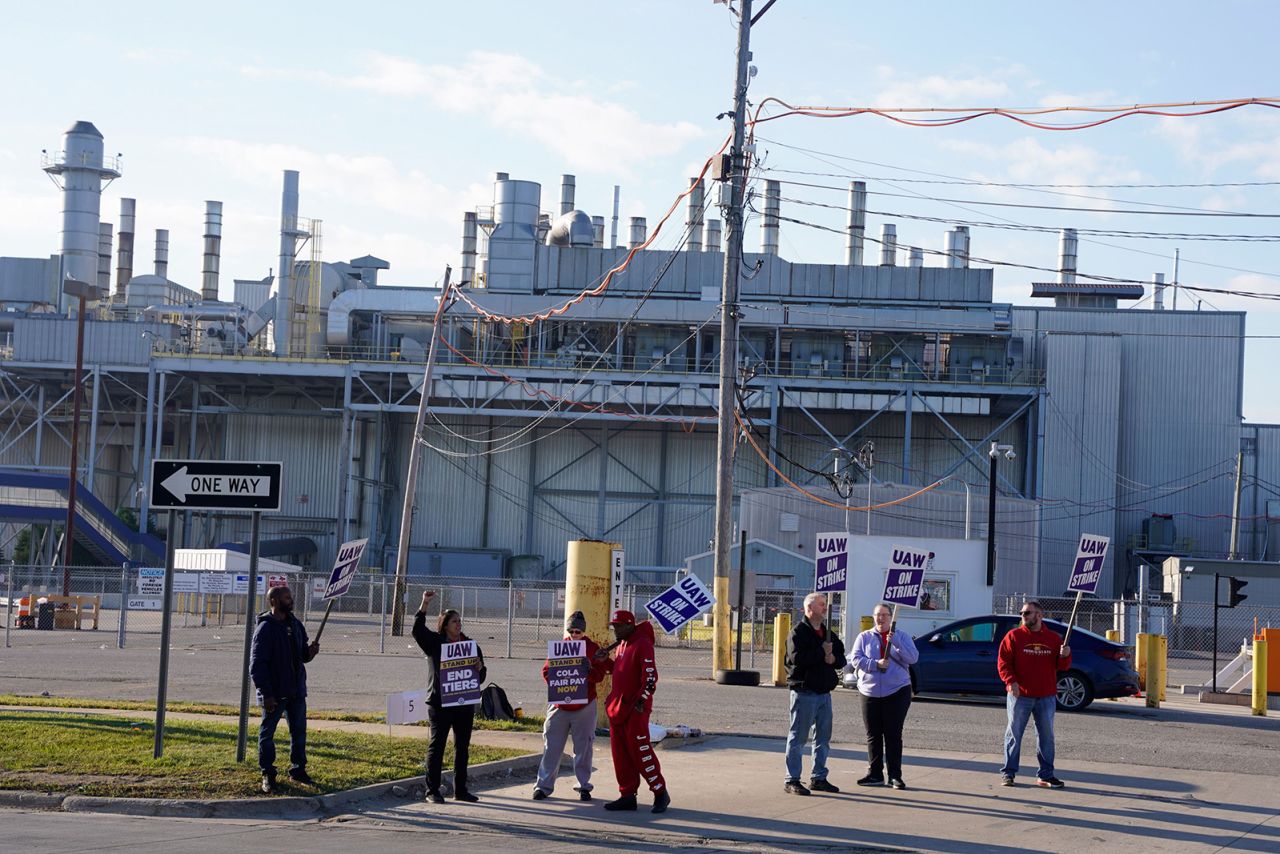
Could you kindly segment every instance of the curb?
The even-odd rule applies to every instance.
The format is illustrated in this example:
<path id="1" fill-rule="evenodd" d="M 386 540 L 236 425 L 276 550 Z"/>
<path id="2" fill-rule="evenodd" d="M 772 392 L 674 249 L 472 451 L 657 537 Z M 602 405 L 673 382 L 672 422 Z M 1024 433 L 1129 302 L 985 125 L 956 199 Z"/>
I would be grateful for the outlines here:
<path id="1" fill-rule="evenodd" d="M 227 799 L 221 800 L 127 798 L 59 794 L 19 790 L 0 790 L 0 807 L 57 810 L 68 812 L 105 813 L 134 816 L 196 818 L 291 818 L 315 816 L 336 811 L 350 804 L 391 795 L 395 787 L 412 792 L 423 785 L 423 777 L 419 775 L 317 796 L 302 797 Z M 535 772 L 542 758 L 538 753 L 471 766 L 469 776 L 473 782 L 490 782 Z M 442 775 L 442 791 L 452 793 L 454 773 L 451 769 Z M 562 764 L 572 764 L 566 756 Z"/>

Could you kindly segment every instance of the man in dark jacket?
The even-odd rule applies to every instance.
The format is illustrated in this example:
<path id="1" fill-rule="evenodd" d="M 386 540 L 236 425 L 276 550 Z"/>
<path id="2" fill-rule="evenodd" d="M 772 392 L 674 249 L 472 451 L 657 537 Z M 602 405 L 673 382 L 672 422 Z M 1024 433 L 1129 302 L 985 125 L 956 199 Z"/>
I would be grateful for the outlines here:
<path id="1" fill-rule="evenodd" d="M 796 624 L 788 637 L 785 661 L 790 697 L 790 722 L 786 748 L 786 780 L 783 789 L 789 793 L 808 796 L 812 790 L 835 793 L 840 790 L 827 780 L 828 770 L 826 765 L 832 728 L 831 691 L 838 685 L 840 671 L 846 664 L 844 645 L 834 631 L 824 623 L 828 603 L 822 593 L 809 593 L 804 600 L 805 619 Z M 801 755 L 811 727 L 813 729 L 812 768 L 809 788 L 801 782 Z"/>
<path id="2" fill-rule="evenodd" d="M 262 775 L 261 791 L 268 794 L 276 791 L 275 745 L 274 735 L 281 716 L 287 716 L 290 739 L 290 765 L 288 776 L 299 783 L 314 785 L 306 770 L 306 666 L 319 652 L 318 642 L 309 642 L 304 626 L 293 614 L 293 598 L 289 587 L 274 587 L 267 594 L 270 611 L 259 615 L 252 641 L 250 672 L 264 711 L 258 738 L 258 760 Z"/>

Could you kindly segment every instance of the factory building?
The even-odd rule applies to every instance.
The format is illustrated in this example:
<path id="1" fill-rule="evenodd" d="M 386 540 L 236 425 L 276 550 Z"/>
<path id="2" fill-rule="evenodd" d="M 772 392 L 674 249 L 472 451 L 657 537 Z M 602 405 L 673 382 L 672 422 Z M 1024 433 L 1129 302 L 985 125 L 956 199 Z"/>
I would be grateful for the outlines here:
<path id="1" fill-rule="evenodd" d="M 865 185 L 850 184 L 843 263 L 801 264 L 780 257 L 780 187 L 766 180 L 757 252 L 745 253 L 741 286 L 741 404 L 753 442 L 739 442 L 734 482 L 751 496 L 751 535 L 799 556 L 811 547 L 796 533 L 845 525 L 841 509 L 802 497 L 788 480 L 837 505 L 842 501 L 821 473 L 853 465 L 853 505 L 896 499 L 945 477 L 943 485 L 916 500 L 852 517 L 855 530 L 935 536 L 984 536 L 991 442 L 1013 447 L 999 462 L 996 592 L 1062 592 L 1080 532 L 1109 534 L 1114 541 L 1099 596 L 1134 590 L 1139 570 L 1171 555 L 1226 554 L 1236 454 L 1243 450 L 1247 474 L 1280 482 L 1280 428 L 1242 423 L 1244 313 L 1125 308 L 1144 288 L 1076 282 L 1076 236 L 1064 230 L 1056 282 L 1032 283 L 1030 295 L 1055 300 L 1029 306 L 993 302 L 993 270 L 971 265 L 968 229 L 946 231 L 930 265 L 920 247 L 899 246 L 892 222 L 867 235 Z M 80 481 L 95 498 L 85 520 L 101 559 L 155 559 L 110 517 L 115 508 L 135 507 L 145 526 L 148 460 L 165 457 L 283 461 L 284 510 L 264 518 L 264 537 L 289 543 L 288 560 L 326 568 L 343 538 L 368 535 L 374 564 L 393 565 L 404 474 L 440 290 L 383 284 L 392 263 L 369 255 L 340 263 L 322 258 L 321 222 L 299 216 L 302 176 L 283 174 L 277 276 L 235 281 L 232 301 L 218 301 L 223 206 L 207 201 L 198 288 L 168 267 L 166 231 L 156 231 L 154 272 L 135 274 L 137 199 L 122 198 L 116 223 L 102 223 L 101 189 L 120 176 L 93 124 L 78 121 L 45 168 L 61 180 L 66 205 L 60 253 L 0 262 L 0 543 L 65 491 L 76 324 L 59 282 L 68 277 L 98 284 L 109 294 L 88 312 Z M 540 184 L 497 173 L 492 205 L 463 213 L 458 298 L 443 316 L 414 522 L 410 572 L 547 578 L 562 573 L 566 539 L 599 538 L 624 543 L 630 570 L 662 574 L 706 551 L 713 525 L 720 280 L 724 261 L 711 187 L 694 180 L 683 209 L 651 246 L 646 219 L 633 217 L 620 243 L 616 204 L 608 241 L 603 217 L 576 209 L 574 176 L 562 177 L 558 209 L 546 212 Z M 247 517 L 189 512 L 182 519 L 183 542 L 196 549 L 247 538 Z M 1264 495 L 1255 488 L 1243 497 L 1239 554 L 1260 560 L 1275 553 Z"/>

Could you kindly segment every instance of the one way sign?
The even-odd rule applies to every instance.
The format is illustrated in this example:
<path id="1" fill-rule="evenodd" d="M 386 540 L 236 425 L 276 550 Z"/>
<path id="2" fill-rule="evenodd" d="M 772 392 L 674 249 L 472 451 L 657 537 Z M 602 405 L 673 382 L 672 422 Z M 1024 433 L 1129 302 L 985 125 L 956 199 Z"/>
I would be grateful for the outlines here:
<path id="1" fill-rule="evenodd" d="M 281 488 L 282 464 L 277 462 L 243 462 L 196 460 L 153 460 L 151 474 L 150 509 L 210 510 L 221 509 L 256 511 L 278 511 L 281 506 Z"/>

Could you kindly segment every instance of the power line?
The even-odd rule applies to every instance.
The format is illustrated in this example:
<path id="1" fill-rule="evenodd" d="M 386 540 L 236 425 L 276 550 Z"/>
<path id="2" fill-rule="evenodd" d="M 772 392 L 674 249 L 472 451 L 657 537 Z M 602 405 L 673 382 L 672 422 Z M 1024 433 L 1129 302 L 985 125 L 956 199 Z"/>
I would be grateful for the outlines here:
<path id="1" fill-rule="evenodd" d="M 1200 189 L 1280 186 L 1280 181 L 1182 183 L 1037 183 L 1001 182 L 978 179 L 949 178 L 919 179 L 865 175 L 856 175 L 859 179 L 900 183 L 919 183 L 941 185 L 979 186 L 1033 190 L 1052 188 L 1111 189 Z M 765 168 L 760 171 L 823 177 L 847 178 L 846 174 L 772 168 Z M 855 162 L 866 163 L 887 168 L 904 168 L 852 158 L 842 158 Z M 757 137 L 762 141 L 788 148 L 796 148 L 773 140 Z M 1077 196 L 1083 198 L 1107 198 L 1090 196 Z M 941 174 L 937 173 L 922 172 L 920 174 Z"/>

